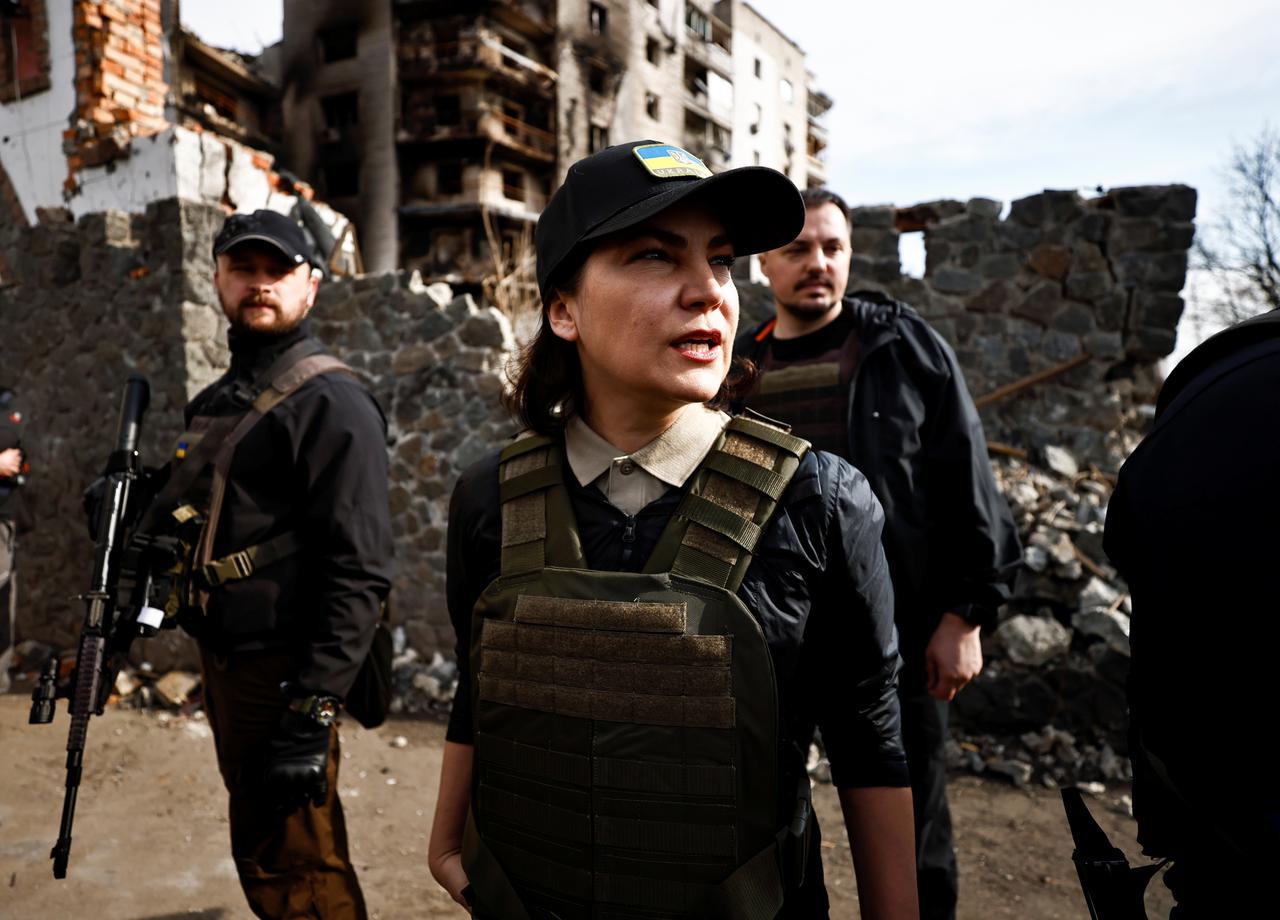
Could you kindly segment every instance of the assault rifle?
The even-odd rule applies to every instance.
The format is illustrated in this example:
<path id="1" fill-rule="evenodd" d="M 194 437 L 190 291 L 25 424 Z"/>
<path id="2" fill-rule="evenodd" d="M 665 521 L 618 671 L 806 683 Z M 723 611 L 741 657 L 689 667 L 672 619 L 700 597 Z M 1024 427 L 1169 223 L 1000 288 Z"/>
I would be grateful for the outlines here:
<path id="1" fill-rule="evenodd" d="M 1066 787 L 1061 793 L 1075 848 L 1072 855 L 1092 920 L 1147 920 L 1143 896 L 1150 879 L 1163 867 L 1163 863 L 1131 868 L 1123 852 L 1111 844 L 1105 832 L 1091 815 L 1078 787 Z"/>
<path id="2" fill-rule="evenodd" d="M 46 724 L 52 721 L 57 698 L 68 697 L 71 722 L 67 741 L 66 784 L 59 836 L 51 854 L 54 878 L 66 877 L 72 839 L 72 829 L 90 716 L 101 715 L 133 639 L 155 635 L 165 614 L 151 605 L 151 564 L 141 565 L 138 551 L 130 546 L 130 529 L 136 517 L 137 491 L 142 469 L 137 445 L 151 390 L 145 376 L 131 374 L 123 391 L 115 447 L 104 470 L 102 502 L 97 517 L 95 548 L 89 590 L 78 598 L 87 606 L 71 683 L 58 689 L 58 659 L 50 657 L 33 692 L 29 723 Z"/>

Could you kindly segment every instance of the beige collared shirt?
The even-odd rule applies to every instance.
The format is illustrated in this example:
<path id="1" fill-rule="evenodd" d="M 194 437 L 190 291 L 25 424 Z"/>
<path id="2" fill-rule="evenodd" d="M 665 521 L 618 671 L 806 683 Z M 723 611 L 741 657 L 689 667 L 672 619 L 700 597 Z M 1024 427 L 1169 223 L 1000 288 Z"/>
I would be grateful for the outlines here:
<path id="1" fill-rule="evenodd" d="M 567 459 L 575 477 L 581 485 L 595 484 L 611 504 L 631 516 L 671 488 L 681 488 L 708 453 L 729 418 L 725 413 L 699 405 L 687 408 L 667 430 L 650 442 L 629 455 L 617 448 L 594 431 L 577 415 L 566 424 L 565 439 Z"/>

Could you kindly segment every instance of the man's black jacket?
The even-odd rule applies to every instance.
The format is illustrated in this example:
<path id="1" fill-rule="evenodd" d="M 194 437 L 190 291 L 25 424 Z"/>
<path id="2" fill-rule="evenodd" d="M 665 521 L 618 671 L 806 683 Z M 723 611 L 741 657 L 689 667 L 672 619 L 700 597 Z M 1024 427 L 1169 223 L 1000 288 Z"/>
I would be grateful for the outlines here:
<path id="1" fill-rule="evenodd" d="M 1150 855 L 1195 856 L 1232 862 L 1246 853 L 1255 866 L 1280 859 L 1280 796 L 1275 757 L 1275 661 L 1280 642 L 1276 574 L 1280 548 L 1280 313 L 1275 312 L 1232 327 L 1200 345 L 1173 370 L 1161 391 L 1155 425 L 1121 469 L 1107 513 L 1104 549 L 1128 583 L 1133 605 L 1129 691 L 1135 810 L 1139 840 Z M 1245 884 L 1240 878 L 1223 878 L 1222 887 Z M 1161 777 L 1151 755 L 1164 765 Z"/>
<path id="2" fill-rule="evenodd" d="M 846 458 L 866 476 L 885 511 L 884 545 L 894 586 L 896 619 L 901 638 L 905 687 L 924 682 L 924 649 L 944 612 L 952 611 L 983 625 L 993 624 L 997 608 L 1006 601 L 1022 555 L 1008 505 L 994 484 L 981 424 L 952 349 L 911 307 L 872 292 L 846 297 L 843 306 L 854 318 L 861 352 L 848 400 L 849 443 Z M 739 336 L 734 353 L 760 363 L 770 339 L 756 340 L 763 323 Z"/>
<path id="3" fill-rule="evenodd" d="M 393 547 L 388 505 L 385 421 L 374 399 L 361 384 L 344 374 L 326 374 L 311 379 L 259 421 L 236 447 L 213 554 L 216 559 L 292 530 L 303 537 L 304 549 L 244 579 L 212 590 L 206 620 L 192 628 L 204 645 L 215 650 L 293 649 L 300 657 L 299 685 L 306 691 L 345 696 L 367 651 L 393 575 Z M 186 406 L 186 420 L 198 415 L 217 416 L 245 411 L 243 392 L 285 349 L 307 337 L 304 328 L 281 337 L 267 338 L 231 333 L 231 369 Z"/>

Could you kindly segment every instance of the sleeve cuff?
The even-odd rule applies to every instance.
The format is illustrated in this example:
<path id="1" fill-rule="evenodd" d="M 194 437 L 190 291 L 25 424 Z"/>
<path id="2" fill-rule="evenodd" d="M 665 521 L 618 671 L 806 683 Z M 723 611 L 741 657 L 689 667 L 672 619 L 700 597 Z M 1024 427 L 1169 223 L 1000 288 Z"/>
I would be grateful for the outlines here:
<path id="1" fill-rule="evenodd" d="M 975 603 L 961 604 L 952 607 L 948 610 L 963 619 L 969 624 L 986 629 L 992 628 L 996 625 L 997 615 L 995 610 L 984 605 Z"/>
<path id="2" fill-rule="evenodd" d="M 839 789 L 873 787 L 907 787 L 911 785 L 909 772 L 905 756 L 882 759 L 876 762 L 862 763 L 852 766 L 843 766 L 832 762 L 831 767 L 832 783 Z"/>

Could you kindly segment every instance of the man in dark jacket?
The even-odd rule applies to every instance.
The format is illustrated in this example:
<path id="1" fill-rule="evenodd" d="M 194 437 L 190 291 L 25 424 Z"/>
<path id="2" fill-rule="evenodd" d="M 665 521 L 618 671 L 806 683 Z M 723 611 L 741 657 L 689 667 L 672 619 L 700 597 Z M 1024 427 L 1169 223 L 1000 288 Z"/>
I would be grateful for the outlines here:
<path id="1" fill-rule="evenodd" d="M 1275 763 L 1274 660 L 1280 641 L 1275 568 L 1280 549 L 1275 523 L 1280 517 L 1280 313 L 1273 312 L 1223 331 L 1198 347 L 1176 367 L 1161 390 L 1153 428 L 1123 466 L 1107 514 L 1104 549 L 1128 582 L 1133 604 L 1131 669 L 1128 688 L 1134 807 L 1143 853 L 1174 860 L 1164 879 L 1177 901 L 1174 919 L 1261 916 L 1275 909 L 1274 869 L 1280 859 L 1280 790 Z"/>
<path id="2" fill-rule="evenodd" d="M 367 653 L 393 575 L 384 419 L 369 391 L 349 374 L 331 368 L 308 379 L 249 427 L 233 451 L 219 518 L 205 535 L 211 561 L 196 582 L 204 591 L 199 612 L 187 615 L 183 625 L 197 637 L 202 656 L 206 706 L 228 792 L 233 857 L 250 906 L 259 918 L 364 918 L 367 913 L 348 851 L 344 819 L 337 793 L 339 753 L 335 716 Z M 322 351 L 303 324 L 318 291 L 314 256 L 297 224 L 277 213 L 230 216 L 214 243 L 215 285 L 230 325 L 231 369 L 186 406 L 187 431 L 175 450 L 174 477 L 204 434 L 229 417 L 244 417 L 258 394 L 283 386 L 284 372 Z"/>
<path id="3" fill-rule="evenodd" d="M 12 660 L 12 647 L 15 641 L 17 590 L 16 582 L 17 536 L 31 529 L 33 523 L 24 487 L 28 464 L 23 441 L 26 425 L 26 417 L 16 393 L 9 387 L 0 385 L 0 692 L 4 692 L 9 683 L 7 672 Z"/>
<path id="4" fill-rule="evenodd" d="M 899 690 L 904 740 L 911 775 L 916 821 L 918 886 L 922 919 L 955 917 L 957 874 L 945 788 L 947 704 L 982 668 L 979 627 L 993 625 L 1021 558 L 1015 526 L 992 477 L 981 425 L 952 350 L 911 307 L 874 293 L 844 296 L 850 265 L 850 214 L 842 199 L 825 189 L 804 192 L 807 215 L 802 235 L 786 247 L 761 255 L 761 267 L 773 286 L 776 318 L 741 335 L 734 354 L 752 359 L 763 373 L 746 406 L 789 422 L 797 435 L 847 459 L 867 477 L 885 512 L 884 545 L 895 593 L 895 613 L 904 664 Z"/>

